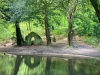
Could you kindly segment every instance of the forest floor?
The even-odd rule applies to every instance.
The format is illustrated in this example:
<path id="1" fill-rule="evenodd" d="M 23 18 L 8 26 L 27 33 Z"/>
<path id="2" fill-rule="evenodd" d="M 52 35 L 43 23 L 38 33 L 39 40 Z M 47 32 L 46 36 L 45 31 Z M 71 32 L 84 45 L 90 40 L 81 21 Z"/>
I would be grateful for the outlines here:
<path id="1" fill-rule="evenodd" d="M 74 47 L 68 47 L 67 42 L 67 38 L 63 38 L 65 39 L 58 40 L 58 41 L 54 43 L 53 41 L 52 46 L 48 47 L 47 47 L 45 42 L 44 42 L 40 45 L 36 46 L 32 45 L 33 46 L 22 46 L 20 47 L 16 46 L 12 46 L 12 43 L 8 43 L 1 45 L 0 46 L 0 52 L 5 54 L 9 54 L 24 55 L 33 55 L 48 56 L 55 56 L 60 57 L 58 56 L 63 57 L 67 57 L 65 56 L 70 57 L 85 57 L 92 58 L 96 58 L 100 59 L 100 49 L 94 48 L 91 46 L 82 41 L 78 38 L 74 39 L 73 44 L 74 42 Z"/>

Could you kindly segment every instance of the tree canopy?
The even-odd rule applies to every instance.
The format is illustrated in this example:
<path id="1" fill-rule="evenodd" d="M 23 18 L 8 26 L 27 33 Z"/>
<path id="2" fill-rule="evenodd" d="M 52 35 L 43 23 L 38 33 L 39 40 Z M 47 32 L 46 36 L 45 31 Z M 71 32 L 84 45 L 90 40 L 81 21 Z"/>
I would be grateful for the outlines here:
<path id="1" fill-rule="evenodd" d="M 22 43 L 20 42 L 16 42 L 20 44 L 26 43 L 25 42 L 25 37 L 23 36 L 26 28 L 22 28 L 22 25 L 25 26 L 25 23 L 28 23 L 27 27 L 31 27 L 29 28 L 33 31 L 35 31 L 35 26 L 43 33 L 45 33 L 41 35 L 41 36 L 45 35 L 46 37 L 47 45 L 51 45 L 52 39 L 55 40 L 60 37 L 56 35 L 60 35 L 67 36 L 68 33 L 68 35 L 69 47 L 71 42 L 72 40 L 73 42 L 73 38 L 72 37 L 76 35 L 83 36 L 87 36 L 92 37 L 90 36 L 97 37 L 98 40 L 100 35 L 99 33 L 100 25 L 100 1 L 98 0 L 84 0 L 86 1 L 80 0 L 33 0 L 0 0 L 0 28 L 1 32 L 3 30 L 2 34 L 8 35 L 5 33 L 9 32 L 9 35 L 13 35 L 12 31 L 11 34 L 9 29 L 8 31 L 8 29 L 13 27 L 13 31 L 15 28 L 16 37 L 17 41 L 22 41 Z M 5 37 L 0 36 L 1 40 Z M 27 34 L 25 34 L 25 36 L 29 34 L 27 30 Z M 13 26 L 10 25 L 14 24 L 13 25 Z M 12 37 L 8 36 L 10 37 L 8 39 Z M 41 33 L 36 33 L 39 34 Z M 52 37 L 53 35 L 53 39 Z"/>

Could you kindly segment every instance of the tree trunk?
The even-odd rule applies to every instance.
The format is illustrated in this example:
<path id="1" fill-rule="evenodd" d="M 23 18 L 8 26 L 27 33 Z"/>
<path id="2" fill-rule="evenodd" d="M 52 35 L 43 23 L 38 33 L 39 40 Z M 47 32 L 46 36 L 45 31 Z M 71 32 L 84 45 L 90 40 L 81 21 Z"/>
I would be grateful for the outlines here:
<path id="1" fill-rule="evenodd" d="M 68 23 L 68 44 L 69 46 L 73 46 L 73 27 L 72 22 L 76 8 L 78 0 L 77 0 L 74 2 L 74 6 L 73 6 L 71 11 L 69 12 Z"/>
<path id="2" fill-rule="evenodd" d="M 23 44 L 21 43 L 25 43 L 22 37 L 20 27 L 19 26 L 19 22 L 17 20 L 15 23 L 16 31 L 16 33 L 17 45 L 20 46 Z"/>
<path id="3" fill-rule="evenodd" d="M 69 46 L 73 46 L 73 38 L 72 25 L 72 19 L 69 19 L 68 22 L 68 44 Z"/>
<path id="4" fill-rule="evenodd" d="M 47 45 L 50 46 L 51 45 L 51 41 L 50 32 L 48 21 L 47 11 L 45 9 L 45 14 L 43 15 L 45 15 L 44 19 L 45 29 L 46 37 Z"/>

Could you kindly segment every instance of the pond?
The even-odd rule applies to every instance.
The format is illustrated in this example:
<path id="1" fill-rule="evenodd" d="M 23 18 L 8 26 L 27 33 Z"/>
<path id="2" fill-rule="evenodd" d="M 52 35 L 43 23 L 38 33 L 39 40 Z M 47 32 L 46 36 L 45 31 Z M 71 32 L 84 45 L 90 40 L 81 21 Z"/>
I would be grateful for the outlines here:
<path id="1" fill-rule="evenodd" d="M 100 60 L 87 58 L 66 57 L 67 58 L 63 57 L 52 57 L 48 56 L 50 57 L 42 56 L 35 56 L 29 55 L 31 56 L 23 55 L 25 56 L 19 55 L 13 55 L 9 54 L 5 55 L 4 54 L 0 54 L 0 75 L 100 75 Z"/>

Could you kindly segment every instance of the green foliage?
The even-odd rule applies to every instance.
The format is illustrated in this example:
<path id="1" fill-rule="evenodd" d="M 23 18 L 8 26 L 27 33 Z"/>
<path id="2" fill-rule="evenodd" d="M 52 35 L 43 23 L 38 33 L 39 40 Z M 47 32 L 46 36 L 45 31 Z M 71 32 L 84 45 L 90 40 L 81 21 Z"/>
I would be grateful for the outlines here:
<path id="1" fill-rule="evenodd" d="M 91 45 L 96 46 L 97 44 L 96 38 L 92 37 L 85 37 L 85 42 L 86 42 Z"/>
<path id="2" fill-rule="evenodd" d="M 15 34 L 15 30 L 13 25 L 12 24 L 8 22 L 3 19 L 1 20 L 0 21 L 0 35 L 1 33 L 0 38 L 0 43 L 3 43 L 9 41 L 9 39 L 15 35 L 14 32 Z"/>
<path id="3" fill-rule="evenodd" d="M 82 39 L 82 40 L 88 44 L 94 47 L 98 47 L 98 49 L 100 45 L 100 41 L 94 36 L 89 37 L 91 36 L 84 36 L 80 38 Z"/>
<path id="4" fill-rule="evenodd" d="M 74 22 L 74 29 L 75 33 L 81 36 L 87 35 L 88 36 L 93 36 L 94 32 L 93 33 L 94 29 L 94 25 L 95 25 L 97 21 L 97 16 L 96 18 L 95 12 L 93 8 L 90 4 L 91 3 L 86 2 L 88 3 L 84 3 L 82 7 L 82 4 L 79 4 L 75 15 Z"/>
<path id="5" fill-rule="evenodd" d="M 0 34 L 0 42 L 7 42 L 5 41 L 9 39 L 11 35 L 9 29 L 8 31 L 8 26 L 0 24 L 0 31 L 1 29 Z"/>
<path id="6" fill-rule="evenodd" d="M 10 16 L 9 18 L 9 14 L 8 11 L 9 13 L 8 1 L 6 1 L 0 0 L 0 19 L 5 20 L 9 20 Z"/>
<path id="7" fill-rule="evenodd" d="M 56 35 L 68 34 L 67 33 L 67 28 L 63 27 L 60 27 L 58 28 L 54 30 L 53 29 L 53 34 Z"/>
<path id="8" fill-rule="evenodd" d="M 19 21 L 23 21 L 23 19 L 26 19 L 28 17 L 29 11 L 27 7 L 26 6 L 26 1 L 24 0 L 16 0 L 18 1 L 14 1 L 9 3 L 9 8 L 11 9 L 9 9 L 11 16 L 11 21 L 14 22 L 17 20 Z"/>
<path id="9" fill-rule="evenodd" d="M 100 23 L 99 23 L 95 25 L 94 28 L 94 34 L 98 39 L 99 41 L 100 37 Z"/>

